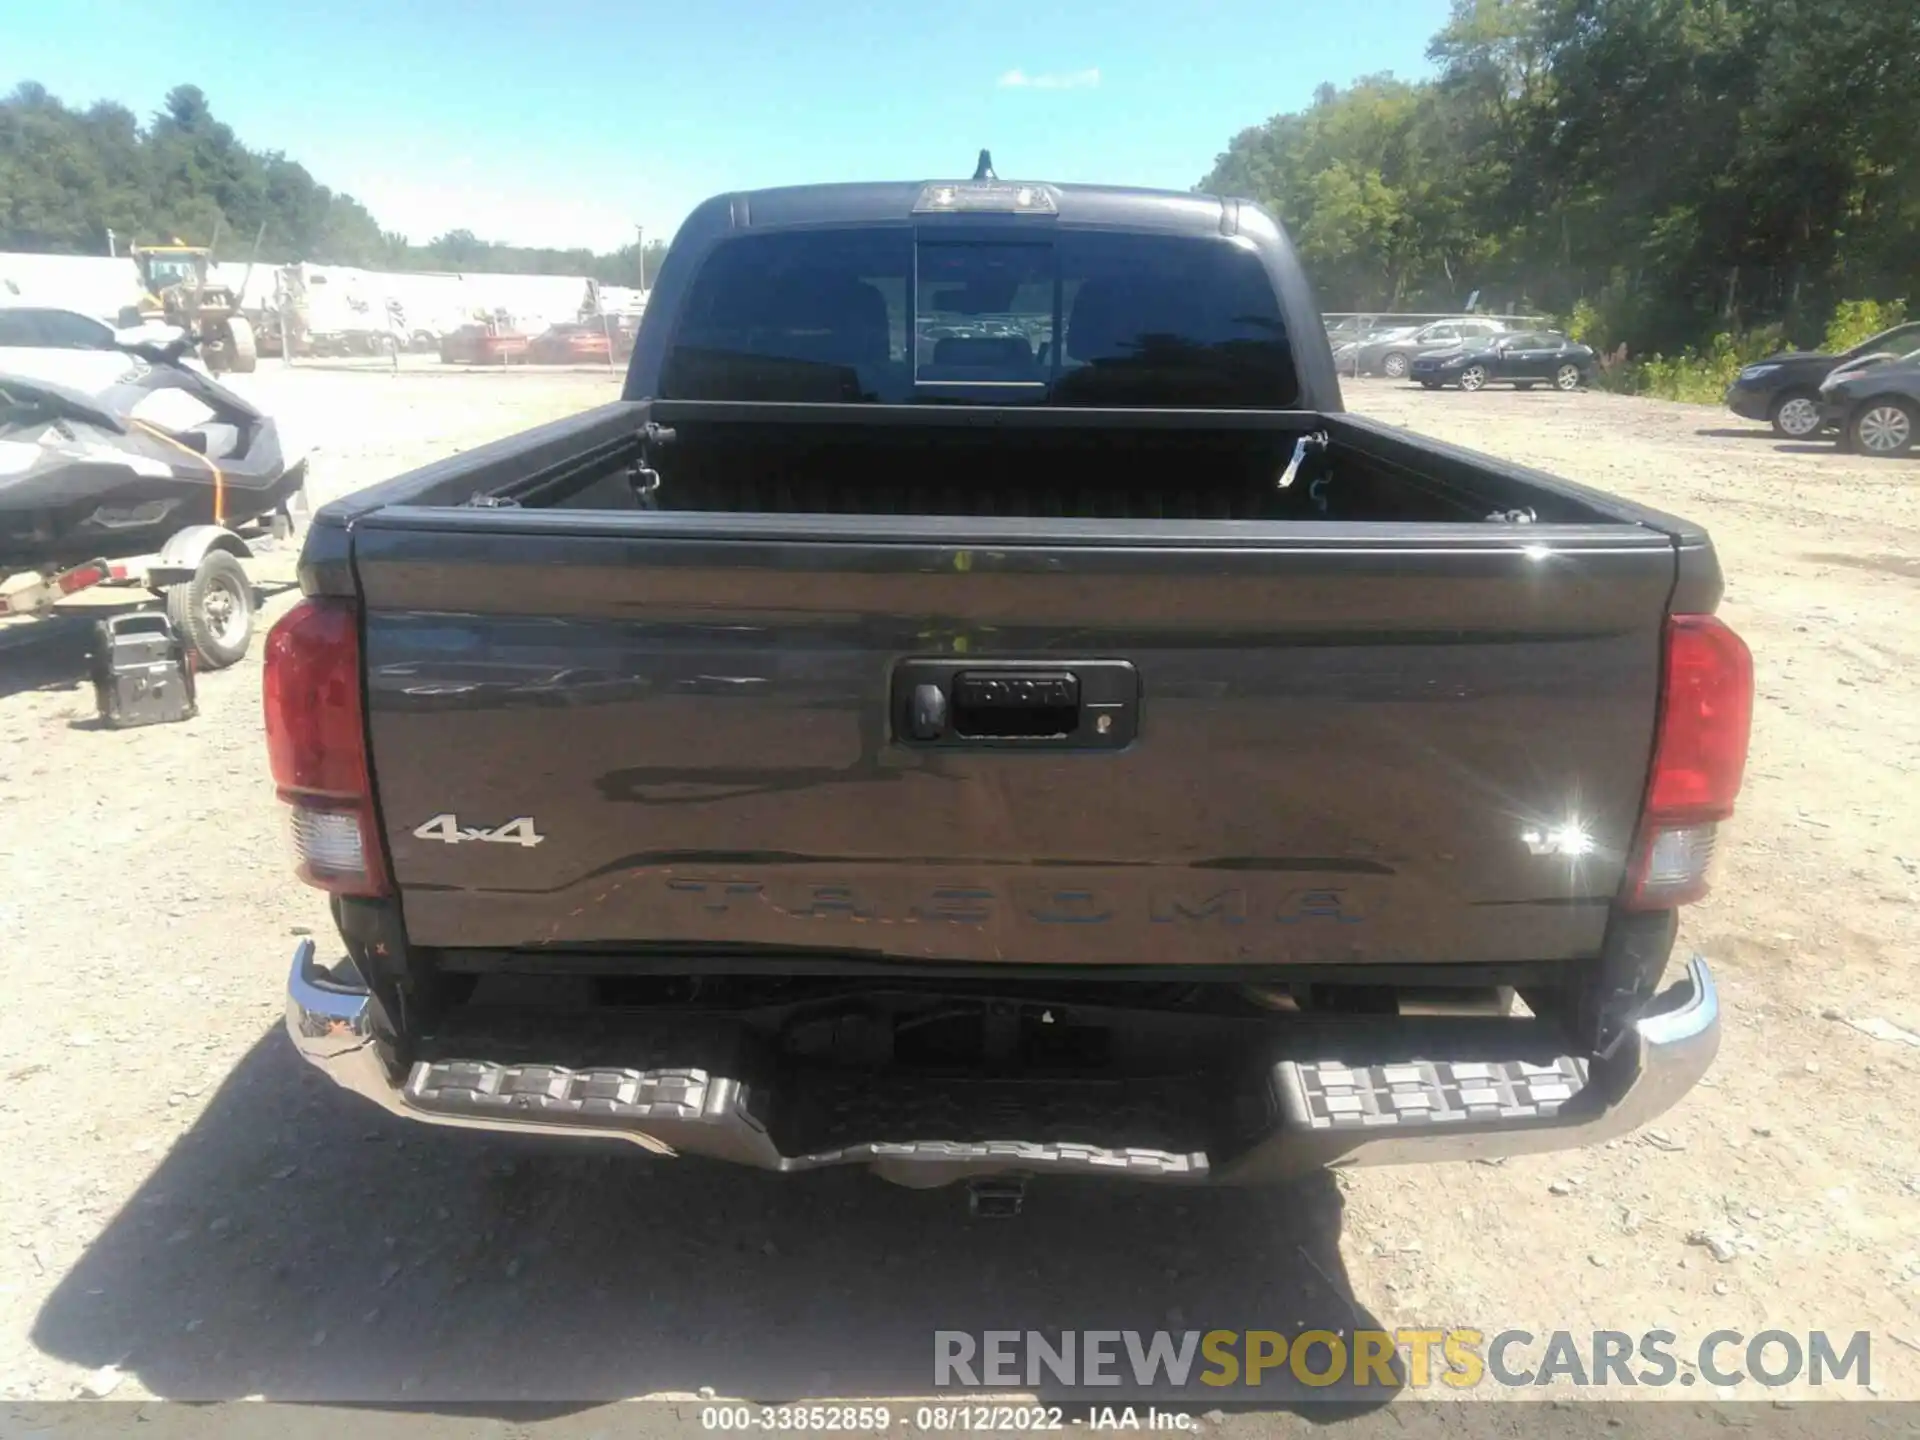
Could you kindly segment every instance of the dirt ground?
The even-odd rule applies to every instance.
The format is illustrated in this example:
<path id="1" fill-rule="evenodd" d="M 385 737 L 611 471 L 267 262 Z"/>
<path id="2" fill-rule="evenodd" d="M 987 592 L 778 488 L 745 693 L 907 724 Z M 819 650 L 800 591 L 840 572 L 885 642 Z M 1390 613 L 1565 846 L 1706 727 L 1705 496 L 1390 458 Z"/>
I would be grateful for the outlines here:
<path id="1" fill-rule="evenodd" d="M 1716 894 L 1687 913 L 1682 941 L 1711 957 L 1728 1020 L 1721 1058 L 1706 1084 L 1654 1129 L 1595 1150 L 1505 1162 L 1356 1172 L 1277 1193 L 1184 1193 L 1061 1183 L 1038 1187 L 1018 1223 L 967 1224 L 958 1193 L 900 1191 L 853 1172 L 791 1179 L 405 1126 L 333 1090 L 297 1062 L 279 1027 L 284 971 L 297 935 L 331 935 L 323 900 L 293 881 L 260 741 L 258 657 L 204 680 L 195 723 L 115 734 L 92 728 L 84 616 L 0 628 L 0 1398 L 242 1397 L 445 1404 L 662 1395 L 881 1396 L 927 1393 L 932 1329 L 1473 1327 L 1677 1332 L 1679 1354 L 1711 1330 L 1871 1331 L 1874 1393 L 1920 1400 L 1920 998 L 1920 583 L 1920 463 L 1867 461 L 1777 440 L 1714 410 L 1588 394 L 1442 393 L 1364 380 L 1348 386 L 1354 409 L 1682 513 L 1710 528 L 1729 581 L 1724 613 L 1754 647 L 1759 695 L 1747 789 L 1724 843 Z M 616 393 L 601 372 L 473 374 L 410 365 L 404 372 L 263 369 L 248 387 L 313 441 L 316 502 Z M 272 617 L 290 603 L 291 552 L 259 561 Z M 1223 1423 L 1261 1431 L 1277 1423 L 1256 1413 Z"/>

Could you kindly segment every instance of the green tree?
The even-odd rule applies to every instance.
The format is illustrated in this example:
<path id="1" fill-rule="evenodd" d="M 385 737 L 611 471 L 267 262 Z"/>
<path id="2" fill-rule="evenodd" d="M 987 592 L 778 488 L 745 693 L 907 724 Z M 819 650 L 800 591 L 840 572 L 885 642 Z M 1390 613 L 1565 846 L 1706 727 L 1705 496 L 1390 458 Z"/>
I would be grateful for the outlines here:
<path id="1" fill-rule="evenodd" d="M 83 112 L 69 108 L 39 85 L 28 81 L 0 100 L 0 249 L 104 255 L 110 229 L 123 241 L 217 243 L 221 259 L 245 258 L 260 235 L 260 258 L 269 261 L 299 260 L 400 270 L 496 270 L 510 273 L 590 275 L 627 286 L 638 282 L 639 260 L 631 244 L 604 256 L 581 248 L 518 247 L 491 242 L 457 229 L 419 246 L 387 230 L 353 197 L 321 185 L 304 166 L 282 153 L 251 151 L 214 112 L 206 95 L 192 84 L 174 87 L 144 130 L 126 107 L 103 101 Z M 666 248 L 656 241 L 646 248 L 649 282 Z"/>
<path id="2" fill-rule="evenodd" d="M 1236 135 L 1202 184 L 1266 202 L 1292 229 L 1329 309 L 1452 305 L 1476 289 L 1488 303 L 1578 315 L 1596 343 L 1669 352 L 1779 325 L 1811 342 L 1841 300 L 1896 301 L 1920 291 L 1920 154 L 1909 99 L 1911 62 L 1920 55 L 1920 6 L 1873 0 L 1457 0 L 1429 50 L 1439 75 L 1417 86 L 1379 76 L 1317 91 L 1312 105 Z"/>
<path id="3" fill-rule="evenodd" d="M 115 189 L 110 173 L 109 153 L 100 142 L 111 139 L 113 126 L 104 115 L 98 131 L 90 131 L 85 117 L 68 109 L 36 83 L 22 83 L 0 103 L 0 229 L 16 247 L 61 252 L 102 249 Z"/>

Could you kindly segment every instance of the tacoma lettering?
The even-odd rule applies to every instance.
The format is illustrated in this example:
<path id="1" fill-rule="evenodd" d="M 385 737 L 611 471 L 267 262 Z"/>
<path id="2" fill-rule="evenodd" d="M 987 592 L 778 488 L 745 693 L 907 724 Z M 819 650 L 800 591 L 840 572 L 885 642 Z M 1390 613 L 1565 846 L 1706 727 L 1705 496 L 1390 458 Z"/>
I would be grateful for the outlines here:
<path id="1" fill-rule="evenodd" d="M 1041 889 L 1017 886 L 1015 904 L 989 885 L 967 884 L 918 889 L 875 881 L 855 883 L 836 880 L 795 883 L 674 876 L 663 881 L 666 890 L 711 915 L 735 913 L 744 901 L 799 920 L 845 920 L 984 925 L 1001 913 L 1044 925 L 1100 925 L 1146 918 L 1155 924 L 1178 927 L 1237 927 L 1249 924 L 1362 923 L 1363 915 L 1349 892 L 1338 887 L 1297 887 L 1266 895 L 1239 885 L 1206 891 L 1166 888 L 1129 893 L 1117 886 L 1106 890 L 1072 886 Z"/>

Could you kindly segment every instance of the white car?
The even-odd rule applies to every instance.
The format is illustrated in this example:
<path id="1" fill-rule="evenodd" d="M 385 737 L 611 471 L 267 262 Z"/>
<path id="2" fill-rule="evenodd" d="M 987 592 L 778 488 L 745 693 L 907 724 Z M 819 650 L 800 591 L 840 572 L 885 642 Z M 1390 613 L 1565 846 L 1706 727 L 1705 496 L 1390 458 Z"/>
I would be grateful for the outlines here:
<path id="1" fill-rule="evenodd" d="M 87 394 L 96 394 L 142 363 L 121 347 L 136 343 L 162 345 L 182 334 L 178 328 L 155 321 L 120 330 L 88 315 L 55 307 L 0 304 L 0 370 L 68 386 Z"/>

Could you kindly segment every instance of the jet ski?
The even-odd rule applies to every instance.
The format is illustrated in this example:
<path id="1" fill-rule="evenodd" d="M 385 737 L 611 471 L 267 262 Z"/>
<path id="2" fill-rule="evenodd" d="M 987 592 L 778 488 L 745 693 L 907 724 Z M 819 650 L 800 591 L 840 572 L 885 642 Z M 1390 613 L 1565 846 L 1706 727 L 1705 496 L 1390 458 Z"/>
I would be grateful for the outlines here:
<path id="1" fill-rule="evenodd" d="M 170 537 L 191 526 L 211 524 L 232 529 L 284 509 L 305 482 L 306 460 L 286 454 L 276 423 L 235 393 L 183 362 L 193 341 L 183 336 L 163 344 L 134 341 L 96 356 L 105 369 L 82 387 L 70 371 L 52 379 L 9 370 L 9 355 L 0 350 L 0 577 L 17 570 L 46 572 L 91 560 L 130 557 L 160 551 Z"/>

